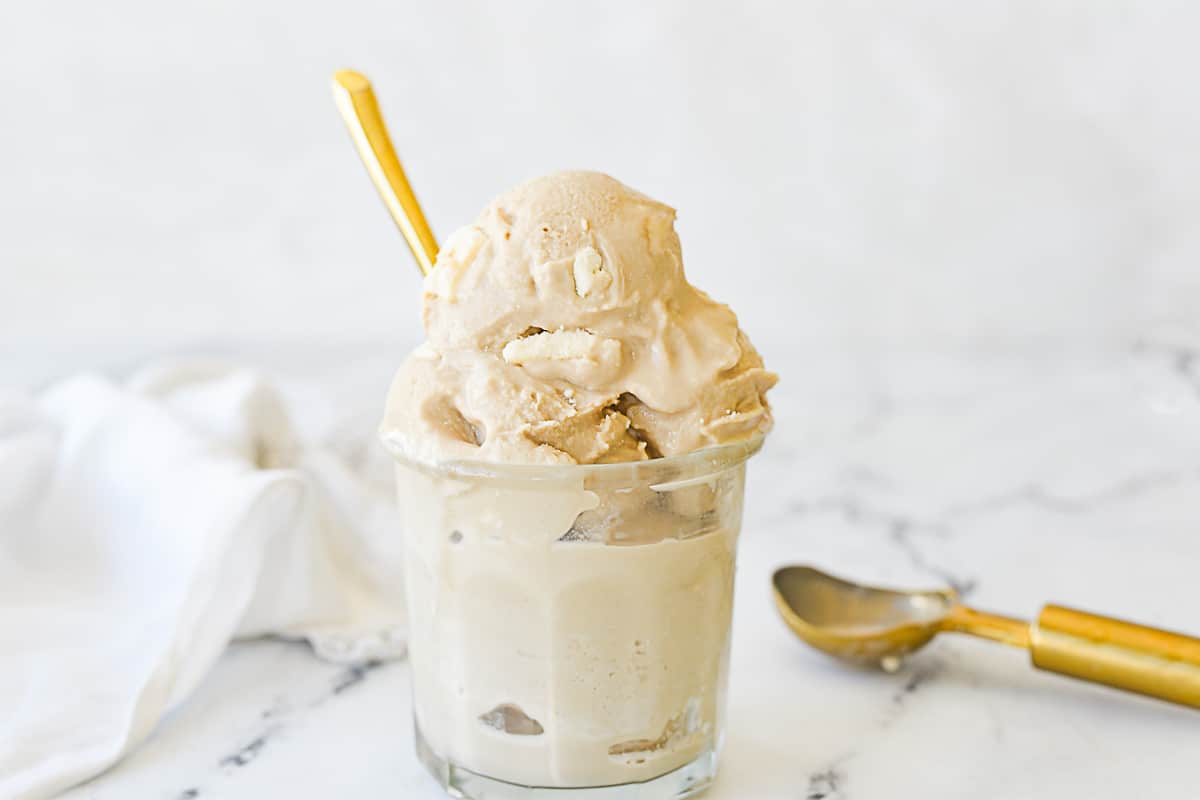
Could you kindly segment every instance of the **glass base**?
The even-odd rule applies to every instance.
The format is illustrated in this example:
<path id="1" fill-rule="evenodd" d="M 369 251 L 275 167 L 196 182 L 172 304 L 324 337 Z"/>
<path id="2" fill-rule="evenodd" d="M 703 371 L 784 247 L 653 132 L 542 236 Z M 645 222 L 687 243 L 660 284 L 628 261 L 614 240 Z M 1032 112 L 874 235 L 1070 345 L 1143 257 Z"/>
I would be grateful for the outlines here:
<path id="1" fill-rule="evenodd" d="M 596 787 L 562 788 L 524 786 L 484 776 L 445 760 L 429 747 L 418 726 L 414 724 L 417 756 L 450 797 L 460 800 L 678 800 L 696 795 L 709 787 L 715 777 L 717 766 L 717 753 L 711 750 L 703 753 L 687 764 L 659 777 L 642 782 Z"/>

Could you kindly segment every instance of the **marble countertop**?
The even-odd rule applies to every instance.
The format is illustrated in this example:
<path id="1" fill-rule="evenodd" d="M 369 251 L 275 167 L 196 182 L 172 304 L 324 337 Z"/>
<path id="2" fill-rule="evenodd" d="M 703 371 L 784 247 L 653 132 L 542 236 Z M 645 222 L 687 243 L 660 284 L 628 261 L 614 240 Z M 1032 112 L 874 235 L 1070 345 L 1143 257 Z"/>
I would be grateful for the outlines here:
<path id="1" fill-rule="evenodd" d="M 992 353 L 953 357 L 927 353 L 838 359 L 766 347 L 767 360 L 786 378 L 773 396 L 779 423 L 766 449 L 752 464 L 738 575 L 728 733 L 721 777 L 706 797 L 763 799 L 1182 797 L 1197 789 L 1193 759 L 1200 750 L 1200 719 L 1195 712 L 1033 671 L 1023 652 L 946 635 L 892 674 L 849 670 L 795 641 L 773 612 L 768 580 L 775 566 L 806 561 L 848 576 L 915 588 L 954 585 L 977 607 L 1029 617 L 1050 600 L 1184 630 L 1200 631 L 1200 352 L 1166 343 L 1145 342 L 1109 354 Z M 317 660 L 303 644 L 255 640 L 233 645 L 196 694 L 123 764 L 65 795 L 76 800 L 293 797 L 437 798 L 443 795 L 413 757 L 407 663 L 336 666 Z M 363 436 L 393 356 L 313 364 L 309 358 L 275 359 L 279 370 L 304 372 L 356 410 L 347 429 Z"/>

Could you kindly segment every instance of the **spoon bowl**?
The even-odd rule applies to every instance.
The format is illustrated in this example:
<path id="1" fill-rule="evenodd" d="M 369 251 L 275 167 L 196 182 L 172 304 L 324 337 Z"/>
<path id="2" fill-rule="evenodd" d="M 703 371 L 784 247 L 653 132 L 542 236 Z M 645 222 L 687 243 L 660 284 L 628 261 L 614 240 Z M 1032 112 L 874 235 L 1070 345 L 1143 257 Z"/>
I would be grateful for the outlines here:
<path id="1" fill-rule="evenodd" d="M 862 664 L 889 667 L 902 657 L 924 646 L 940 631 L 958 604 L 957 594 L 951 590 L 904 592 L 855 584 L 807 566 L 789 566 L 777 570 L 773 577 L 774 596 L 781 616 L 792 631 L 811 646 L 837 658 Z"/>

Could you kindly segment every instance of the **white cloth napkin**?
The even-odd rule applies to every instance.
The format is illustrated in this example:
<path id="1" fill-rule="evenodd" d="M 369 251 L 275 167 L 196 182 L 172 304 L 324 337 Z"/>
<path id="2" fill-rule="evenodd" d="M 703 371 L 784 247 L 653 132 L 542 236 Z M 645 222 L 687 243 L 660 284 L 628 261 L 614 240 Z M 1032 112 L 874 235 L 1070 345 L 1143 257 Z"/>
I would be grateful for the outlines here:
<path id="1" fill-rule="evenodd" d="M 403 655 L 404 615 L 398 528 L 388 480 L 366 475 L 332 450 L 300 442 L 277 389 L 252 371 L 212 363 L 187 363 L 149 369 L 120 384 L 94 375 L 64 380 L 37 396 L 0 395 L 0 798 L 47 797 L 104 770 L 145 739 L 160 719 L 189 695 L 232 639 L 269 634 L 307 638 L 320 656 L 340 661 Z"/>

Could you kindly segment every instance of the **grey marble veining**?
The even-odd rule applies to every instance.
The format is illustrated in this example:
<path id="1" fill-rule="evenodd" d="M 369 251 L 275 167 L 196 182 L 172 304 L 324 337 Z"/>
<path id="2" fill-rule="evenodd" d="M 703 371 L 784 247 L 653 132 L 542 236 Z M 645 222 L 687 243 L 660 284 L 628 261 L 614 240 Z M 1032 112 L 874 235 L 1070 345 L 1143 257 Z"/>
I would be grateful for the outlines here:
<path id="1" fill-rule="evenodd" d="M 825 800 L 1008 798 L 1186 797 L 1197 788 L 1191 762 L 1200 745 L 1200 723 L 1194 712 L 1033 671 L 1021 652 L 964 638 L 943 637 L 892 675 L 848 669 L 798 644 L 775 617 L 766 581 L 776 565 L 807 561 L 849 576 L 913 587 L 954 585 L 976 606 L 1031 617 L 1045 601 L 1062 602 L 1185 630 L 1200 631 L 1200 391 L 1195 350 L 1141 344 L 1121 353 L 1047 357 L 1029 353 L 970 357 L 915 353 L 852 363 L 776 349 L 773 366 L 785 376 L 775 399 L 779 423 L 768 446 L 752 464 L 738 577 L 728 735 L 721 777 L 708 797 Z M 441 795 L 413 757 L 406 663 L 339 666 L 319 662 L 302 645 L 261 640 L 234 645 L 199 691 L 146 745 L 115 770 L 66 795 L 70 798 L 400 797 L 433 800 Z M 376 457 L 368 443 L 376 403 L 368 396 L 390 370 L 390 356 L 305 364 L 275 359 L 313 398 L 346 405 L 345 420 L 316 435 L 334 437 L 366 465 Z"/>

